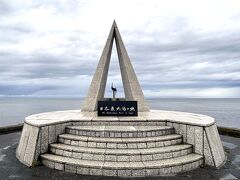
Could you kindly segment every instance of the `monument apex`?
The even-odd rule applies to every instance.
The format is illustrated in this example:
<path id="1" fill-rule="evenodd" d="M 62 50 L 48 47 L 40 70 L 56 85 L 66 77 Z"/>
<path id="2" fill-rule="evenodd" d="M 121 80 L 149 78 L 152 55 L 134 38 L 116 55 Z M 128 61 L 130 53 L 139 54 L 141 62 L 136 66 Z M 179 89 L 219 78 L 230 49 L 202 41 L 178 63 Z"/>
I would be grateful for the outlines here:
<path id="1" fill-rule="evenodd" d="M 105 91 L 110 62 L 113 43 L 114 39 L 115 39 L 120 68 L 123 85 L 125 97 L 126 100 L 131 101 L 137 101 L 138 105 L 138 112 L 149 112 L 149 108 L 147 102 L 145 101 L 143 93 L 135 72 L 125 47 L 119 31 L 116 23 L 114 19 L 114 21 L 109 34 L 98 64 L 86 97 L 84 100 L 83 105 L 80 111 L 87 112 L 92 112 L 97 111 L 97 105 L 98 101 L 102 101 L 104 98 L 104 93 Z"/>

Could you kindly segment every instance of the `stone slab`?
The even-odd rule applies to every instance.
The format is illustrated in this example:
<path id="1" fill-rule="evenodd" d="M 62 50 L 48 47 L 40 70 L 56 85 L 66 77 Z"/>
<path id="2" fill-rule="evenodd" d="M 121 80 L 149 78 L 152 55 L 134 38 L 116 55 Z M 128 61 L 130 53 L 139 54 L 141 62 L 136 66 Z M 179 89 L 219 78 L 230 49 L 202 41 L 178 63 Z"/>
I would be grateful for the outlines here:
<path id="1" fill-rule="evenodd" d="M 182 138 L 183 136 L 183 141 L 193 145 L 193 151 L 204 156 L 206 164 L 215 167 L 221 166 L 225 161 L 225 155 L 216 127 L 214 119 L 208 116 L 190 113 L 170 111 L 152 110 L 148 112 L 139 113 L 138 117 L 122 119 L 118 117 L 102 119 L 101 120 L 97 119 L 96 112 L 91 113 L 83 112 L 79 110 L 70 110 L 68 111 L 62 111 L 43 113 L 30 116 L 26 118 L 22 134 L 19 145 L 17 149 L 17 156 L 20 161 L 29 166 L 32 164 L 27 162 L 30 161 L 37 160 L 40 154 L 47 152 L 50 143 L 54 143 L 59 135 L 59 141 L 66 144 L 78 146 L 88 146 L 94 148 L 112 148 L 117 150 L 117 148 L 123 149 L 152 148 L 174 145 L 182 143 Z M 122 134 L 118 133 L 118 137 L 114 137 L 110 130 L 107 138 L 103 138 L 99 133 L 99 137 L 88 137 L 90 133 L 86 131 L 87 136 L 63 134 L 67 126 L 75 125 L 81 123 L 86 125 L 105 126 L 115 122 L 115 128 L 119 126 L 126 125 L 134 133 L 130 134 L 127 132 Z M 142 131 L 148 128 L 143 127 L 147 122 L 158 128 L 157 122 L 162 125 L 174 127 L 175 131 L 181 135 L 173 135 L 163 136 L 154 132 L 149 133 Z M 136 126 L 142 126 L 141 132 L 138 139 L 133 137 L 135 132 L 138 132 Z M 178 156 L 180 155 L 174 152 L 171 156 Z M 185 155 L 189 152 L 180 152 Z M 149 157 L 147 156 L 143 158 L 149 159 Z M 29 146 L 35 146 L 31 149 Z M 95 133 L 90 135 L 98 135 Z M 135 125 L 131 125 L 132 122 Z M 99 157 L 100 160 L 103 157 Z"/>
<path id="2" fill-rule="evenodd" d="M 166 122 L 170 122 L 175 123 L 192 125 L 205 127 L 210 126 L 215 123 L 215 119 L 208 116 L 197 114 L 181 112 L 171 111 L 156 110 L 152 110 L 149 112 L 139 113 L 139 116 L 135 117 L 97 117 L 97 113 L 95 112 L 89 113 L 85 112 L 81 112 L 81 110 L 68 110 L 66 111 L 59 111 L 44 113 L 37 114 L 29 116 L 25 118 L 25 123 L 35 126 L 45 126 L 53 124 L 57 124 L 70 122 L 97 121 L 95 122 L 104 121 L 116 122 L 127 121 L 138 121 L 142 122 L 147 121 L 153 121 L 165 123 Z"/>

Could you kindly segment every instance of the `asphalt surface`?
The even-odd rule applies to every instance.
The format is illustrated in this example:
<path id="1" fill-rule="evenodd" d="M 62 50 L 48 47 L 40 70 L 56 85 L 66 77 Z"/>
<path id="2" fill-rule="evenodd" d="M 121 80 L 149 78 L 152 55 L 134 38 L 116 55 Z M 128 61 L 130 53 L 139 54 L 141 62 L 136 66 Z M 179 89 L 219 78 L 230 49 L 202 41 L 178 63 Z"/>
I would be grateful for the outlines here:
<path id="1" fill-rule="evenodd" d="M 88 176 L 84 176 L 51 169 L 41 165 L 34 168 L 29 168 L 19 162 L 16 158 L 15 154 L 19 139 L 20 139 L 21 132 L 15 132 L 8 134 L 0 134 L 0 179 L 3 180 L 14 179 L 27 180 L 31 179 L 35 180 L 42 180 L 46 179 L 51 180 L 75 180 L 79 179 L 83 180 L 87 180 L 108 179 L 106 180 L 115 179 L 124 179 L 122 178 L 104 177 Z M 144 179 L 153 180 L 162 179 L 167 180 L 198 179 L 202 179 L 207 180 L 212 179 L 229 180 L 240 179 L 240 138 L 236 138 L 228 136 L 221 136 L 221 137 L 228 159 L 225 165 L 219 169 L 214 169 L 207 167 L 199 168 L 193 171 L 188 172 L 166 177 L 159 177 L 137 178 L 133 179 Z"/>

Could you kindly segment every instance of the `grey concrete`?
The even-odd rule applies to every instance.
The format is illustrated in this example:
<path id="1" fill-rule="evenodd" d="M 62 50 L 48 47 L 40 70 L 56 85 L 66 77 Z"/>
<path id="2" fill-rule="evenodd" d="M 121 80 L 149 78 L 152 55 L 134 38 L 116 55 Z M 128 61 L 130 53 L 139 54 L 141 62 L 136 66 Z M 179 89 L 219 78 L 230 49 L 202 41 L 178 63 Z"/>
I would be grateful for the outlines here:
<path id="1" fill-rule="evenodd" d="M 12 125 L 8 126 L 0 127 L 0 133 L 3 133 L 1 134 L 6 133 L 14 132 L 22 130 L 23 126 L 23 124 L 15 124 L 17 125 Z"/>
<path id="2" fill-rule="evenodd" d="M 90 125 L 92 126 L 70 126 L 66 127 L 66 133 L 75 135 L 79 135 L 95 137 L 153 137 L 155 136 L 166 135 L 174 133 L 174 128 L 169 126 L 119 126 L 121 125 L 115 126 L 110 125 L 106 126 L 97 125 L 99 126 Z"/>
<path id="3" fill-rule="evenodd" d="M 129 149 L 165 147 L 178 144 L 185 143 L 191 144 L 194 149 L 190 152 L 199 154 L 203 156 L 205 165 L 208 165 L 217 168 L 225 163 L 225 156 L 215 123 L 214 119 L 210 117 L 202 115 L 197 115 L 189 113 L 164 111 L 154 111 L 142 113 L 137 117 L 126 117 L 122 118 L 118 117 L 110 118 L 112 117 L 98 119 L 95 113 L 86 113 L 79 111 L 73 110 L 71 111 L 65 111 L 44 113 L 30 116 L 26 118 L 19 146 L 16 153 L 19 160 L 28 166 L 33 166 L 38 159 L 40 155 L 47 152 L 51 143 L 59 142 L 68 145 L 92 148 L 96 148 Z M 84 126 L 76 128 L 67 128 L 67 133 L 73 133 L 71 134 L 64 134 L 66 128 L 75 124 L 79 125 L 81 122 Z M 176 153 L 167 153 L 163 155 L 166 158 L 177 157 L 180 155 Z M 147 155 L 142 158 L 147 160 L 153 158 L 153 155 Z M 173 127 L 177 134 L 171 134 L 175 131 L 168 131 L 170 128 L 165 126 Z M 81 154 L 91 160 L 92 156 Z M 111 126 L 109 126 L 117 121 L 120 124 Z M 158 121 L 162 125 L 166 125 L 163 127 L 159 127 Z M 94 122 L 94 126 L 85 126 L 88 125 L 93 125 Z M 135 125 L 137 121 L 139 124 Z M 60 152 L 66 154 L 67 152 Z M 118 157 L 111 157 L 116 159 Z M 165 134 L 161 131 L 165 131 Z"/>
<path id="4" fill-rule="evenodd" d="M 91 142 L 96 142 L 96 147 L 101 148 L 107 148 L 105 147 L 112 148 L 130 149 L 139 148 L 143 148 L 150 147 L 148 148 L 155 147 L 161 147 L 178 144 L 182 143 L 181 136 L 181 135 L 174 134 L 161 136 L 153 137 L 132 138 L 127 137 L 117 138 L 105 138 L 81 136 L 68 134 L 61 134 L 59 137 L 59 142 L 61 142 L 65 144 L 71 145 L 73 141 L 78 141 L 78 145 L 82 147 L 92 147 L 88 145 Z M 145 145 L 141 146 L 143 142 L 144 144 Z M 136 143 L 136 146 L 132 145 Z"/>
<path id="5" fill-rule="evenodd" d="M 205 129 L 206 134 L 209 144 L 212 156 L 215 166 L 216 167 L 218 167 L 222 165 L 226 158 L 224 150 L 221 142 L 220 139 L 217 129 L 216 125 L 213 125 L 209 127 L 206 127 L 206 131 Z"/>
<path id="6" fill-rule="evenodd" d="M 25 166 L 18 161 L 14 155 L 21 135 L 21 132 L 0 135 L 0 179 L 21 179 L 28 180 L 32 179 L 36 180 L 49 179 L 60 179 L 58 180 L 66 179 L 70 179 L 75 180 L 79 179 L 88 180 L 103 179 L 103 177 L 97 176 L 88 176 L 69 173 L 48 168 L 44 166 L 38 166 L 35 168 L 29 168 Z M 205 180 L 208 179 L 210 180 L 215 179 L 240 179 L 240 153 L 240 139 L 226 136 L 221 136 L 221 138 L 224 148 L 227 153 L 228 159 L 227 163 L 220 169 L 214 169 L 207 167 L 205 167 L 188 172 L 178 173 L 176 176 L 171 174 L 171 176 L 165 177 L 164 176 L 158 177 L 150 177 L 140 178 L 138 179 L 155 180 L 161 179 L 166 180 L 175 180 L 192 179 L 190 180 L 201 179 Z M 89 174 L 89 168 L 78 168 L 77 170 L 81 174 Z M 120 174 L 130 175 L 129 174 L 128 170 L 124 170 L 117 172 Z M 63 168 L 61 164 L 55 164 L 55 168 Z M 104 179 L 119 179 L 121 178 L 108 177 L 104 177 Z M 154 169 L 150 171 L 157 173 Z"/>
<path id="7" fill-rule="evenodd" d="M 30 167 L 34 165 L 34 163 L 38 161 L 39 157 L 40 154 L 45 153 L 48 151 L 49 144 L 56 142 L 59 134 L 61 134 L 65 131 L 65 127 L 73 124 L 71 123 L 61 123 L 57 125 L 42 126 L 42 127 L 37 126 L 33 126 L 26 123 L 24 123 L 22 134 L 19 143 L 16 153 L 17 158 L 24 164 Z"/>
<path id="8" fill-rule="evenodd" d="M 81 112 L 81 110 L 68 110 L 66 111 L 57 111 L 45 113 L 36 114 L 29 116 L 25 118 L 25 123 L 35 126 L 40 126 L 38 127 L 49 125 L 55 125 L 70 122 L 74 123 L 74 126 L 81 125 L 128 125 L 143 126 L 147 125 L 152 126 L 166 126 L 168 122 L 172 127 L 174 123 L 183 124 L 196 126 L 207 127 L 215 124 L 214 118 L 208 116 L 190 113 L 182 112 L 170 111 L 156 110 L 152 110 L 149 112 L 139 112 L 138 117 L 116 117 L 118 116 L 112 117 L 101 117 L 97 116 L 97 112 Z"/>
<path id="9" fill-rule="evenodd" d="M 39 129 L 33 126 L 25 124 L 25 125 L 23 128 L 23 132 L 19 143 L 20 145 L 17 150 L 16 152 L 16 156 L 18 157 L 21 162 L 30 167 L 35 159 L 35 152 L 38 140 L 38 137 Z"/>
<path id="10" fill-rule="evenodd" d="M 106 176 L 125 176 L 116 172 L 123 169 L 131 171 L 130 177 L 141 177 L 150 176 L 150 174 L 145 172 L 158 171 L 156 175 L 164 175 L 172 173 L 178 173 L 182 171 L 187 171 L 195 169 L 202 165 L 204 156 L 194 153 L 192 145 L 182 145 L 182 135 L 173 134 L 172 127 L 166 126 L 154 127 L 156 126 L 67 126 L 63 125 L 63 127 L 67 128 L 66 134 L 59 135 L 59 144 L 50 144 L 50 152 L 41 155 L 41 162 L 46 166 L 55 169 L 59 169 L 59 166 L 56 168 L 55 163 L 64 165 L 63 171 L 74 173 L 81 173 L 76 169 L 83 168 L 89 168 L 88 175 L 96 175 L 101 176 L 108 172 L 110 173 Z M 173 127 L 179 131 L 180 127 L 179 123 L 172 123 Z M 115 138 L 110 134 L 115 133 L 121 133 L 121 137 Z M 96 145 L 99 143 L 106 142 L 106 146 L 100 148 Z M 100 134 L 104 133 L 104 136 L 94 137 L 98 131 L 103 131 Z M 146 142 L 145 148 L 139 148 L 138 143 L 142 143 Z M 158 131 L 169 131 L 170 135 L 155 132 Z M 44 129 L 50 129 L 51 126 L 44 126 Z M 160 144 L 156 144 L 159 141 L 164 141 Z M 141 137 L 138 136 L 140 131 Z M 190 128 L 194 130 L 194 126 Z M 136 137 L 132 137 L 135 133 Z M 193 145 L 195 140 L 193 139 Z M 162 147 L 157 148 L 160 145 Z M 167 167 L 170 170 L 166 170 Z"/>
<path id="11" fill-rule="evenodd" d="M 138 111 L 143 112 L 148 112 L 149 110 L 148 104 L 146 102 L 142 91 L 136 75 L 125 47 L 118 29 L 116 22 L 114 21 L 100 59 L 96 70 L 91 83 L 87 96 L 84 101 L 82 108 L 81 108 L 83 112 L 92 112 L 97 110 L 97 102 L 104 99 L 104 95 L 105 91 L 107 78 L 109 67 L 113 42 L 114 38 L 115 38 L 120 67 L 125 96 L 126 100 L 133 100 L 138 101 Z"/>
<path id="12" fill-rule="evenodd" d="M 178 157 L 193 153 L 192 152 L 192 146 L 190 145 L 175 145 L 164 147 L 159 148 L 137 149 L 113 149 L 91 148 L 75 146 L 68 145 L 56 143 L 50 145 L 50 153 L 52 154 L 80 159 L 89 159 L 90 156 L 92 160 L 97 161 L 101 160 L 102 161 L 130 161 L 128 162 L 135 161 L 142 161 L 151 159 L 152 160 L 158 160 L 170 157 Z M 168 156 L 164 155 L 168 153 Z"/>

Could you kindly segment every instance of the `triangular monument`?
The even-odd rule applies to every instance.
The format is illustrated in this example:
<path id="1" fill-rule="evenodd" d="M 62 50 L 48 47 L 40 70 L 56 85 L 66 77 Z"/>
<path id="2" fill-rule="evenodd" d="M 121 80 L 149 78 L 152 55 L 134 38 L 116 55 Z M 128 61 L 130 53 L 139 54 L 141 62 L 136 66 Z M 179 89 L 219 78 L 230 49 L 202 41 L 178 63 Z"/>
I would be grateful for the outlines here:
<path id="1" fill-rule="evenodd" d="M 148 112 L 149 110 L 148 104 L 146 102 L 142 90 L 138 81 L 129 57 L 123 42 L 117 26 L 116 22 L 114 21 L 100 59 L 95 73 L 92 80 L 87 96 L 84 101 L 81 111 L 86 112 L 92 112 L 97 111 L 97 107 L 98 101 L 104 100 L 104 96 L 106 85 L 111 55 L 114 37 L 115 39 L 116 45 L 119 62 L 121 73 L 124 91 L 125 96 L 126 100 L 131 101 L 137 101 L 138 105 L 138 112 Z"/>
<path id="2" fill-rule="evenodd" d="M 146 103 L 141 89 L 121 38 L 115 22 L 112 27 L 106 44 L 86 98 L 83 105 L 82 112 L 78 110 L 50 112 L 32 115 L 25 119 L 21 137 L 16 152 L 16 156 L 20 162 L 30 167 L 34 167 L 41 162 L 41 164 L 54 169 L 82 175 L 90 175 L 101 178 L 115 176 L 124 178 L 168 176 L 172 174 L 183 173 L 206 165 L 218 169 L 222 167 L 227 159 L 217 128 L 215 119 L 204 115 L 181 112 L 167 111 L 156 110 L 150 113 L 142 113 L 138 116 L 138 106 L 140 111 L 150 111 Z M 126 99 L 104 99 L 104 92 L 106 84 L 110 58 L 114 38 L 116 39 L 116 43 Z M 101 157 L 97 156 L 98 152 L 102 152 Z M 124 153 L 124 161 L 119 162 L 122 158 Z M 98 116 L 112 116 L 109 118 Z M 141 153 L 141 158 L 139 152 L 148 152 L 146 153 Z M 76 177 L 76 175 L 72 176 L 66 175 L 70 177 Z M 124 118 L 121 116 L 129 116 Z M 156 157 L 153 159 L 148 157 Z M 80 156 L 83 153 L 86 155 Z"/>

